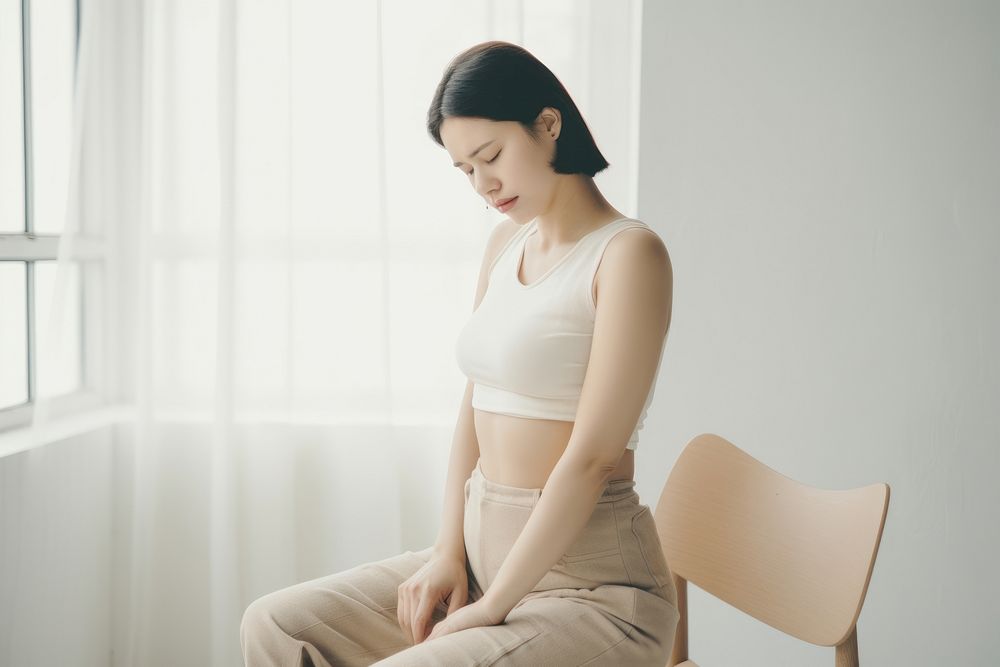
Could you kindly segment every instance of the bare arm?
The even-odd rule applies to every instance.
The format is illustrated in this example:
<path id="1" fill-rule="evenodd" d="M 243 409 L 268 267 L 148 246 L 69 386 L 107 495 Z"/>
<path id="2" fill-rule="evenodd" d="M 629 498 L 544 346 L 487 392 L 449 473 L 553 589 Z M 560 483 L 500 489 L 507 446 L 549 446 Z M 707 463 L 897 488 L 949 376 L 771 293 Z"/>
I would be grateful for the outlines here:
<path id="1" fill-rule="evenodd" d="M 645 231 L 623 231 L 623 243 L 612 243 L 603 260 L 609 270 L 602 274 L 591 352 L 574 425 L 567 448 L 554 468 L 533 511 L 484 597 L 493 617 L 502 620 L 564 554 L 585 527 L 629 440 L 652 384 L 669 324 L 672 295 L 672 272 L 663 242 Z"/>
<path id="2" fill-rule="evenodd" d="M 465 561 L 464 530 L 464 486 L 479 458 L 479 446 L 476 434 L 471 404 L 472 392 L 472 384 L 470 380 L 467 384 L 453 439 L 445 491 L 443 512 L 440 531 L 434 547 L 437 553 Z"/>
<path id="3" fill-rule="evenodd" d="M 479 457 L 479 445 L 475 429 L 472 395 L 473 385 L 470 379 L 467 383 L 454 434 L 447 477 L 441 528 L 434 547 L 436 552 L 465 560 L 464 529 L 465 484 L 475 467 Z M 487 289 L 490 266 L 498 253 L 517 229 L 517 224 L 505 219 L 495 227 L 487 243 L 482 262 L 474 302 L 473 310 L 477 309 Z"/>

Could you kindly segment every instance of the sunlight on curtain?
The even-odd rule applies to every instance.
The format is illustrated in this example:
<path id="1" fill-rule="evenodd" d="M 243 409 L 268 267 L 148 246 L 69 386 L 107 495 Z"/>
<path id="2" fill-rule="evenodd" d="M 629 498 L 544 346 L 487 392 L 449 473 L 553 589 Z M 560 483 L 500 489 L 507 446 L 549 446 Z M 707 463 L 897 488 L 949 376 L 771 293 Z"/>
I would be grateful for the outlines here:
<path id="1" fill-rule="evenodd" d="M 241 664 L 238 630 L 242 612 L 252 599 L 278 588 L 431 544 L 437 535 L 448 456 L 465 380 L 454 359 L 454 339 L 471 310 L 481 257 L 489 231 L 503 216 L 489 210 L 425 130 L 426 111 L 443 69 L 455 54 L 476 43 L 496 38 L 522 44 L 555 71 L 573 96 L 612 167 L 596 179 L 611 202 L 628 215 L 635 215 L 638 1 L 514 3 L 424 2 L 172 2 L 149 0 L 134 8 L 99 2 L 81 29 L 94 32 L 79 66 L 93 68 L 77 93 L 100 98 L 78 123 L 87 165 L 101 153 L 101 168 L 70 170 L 82 189 L 87 222 L 103 224 L 109 253 L 101 298 L 72 301 L 67 295 L 88 277 L 72 267 L 77 255 L 69 238 L 52 284 L 62 331 L 75 318 L 104 321 L 99 375 L 107 402 L 129 406 L 132 416 L 109 433 L 114 478 L 111 631 L 115 665 Z M 121 125 L 100 120 L 113 103 Z M 35 419 L 36 430 L 45 425 L 44 410 Z"/>

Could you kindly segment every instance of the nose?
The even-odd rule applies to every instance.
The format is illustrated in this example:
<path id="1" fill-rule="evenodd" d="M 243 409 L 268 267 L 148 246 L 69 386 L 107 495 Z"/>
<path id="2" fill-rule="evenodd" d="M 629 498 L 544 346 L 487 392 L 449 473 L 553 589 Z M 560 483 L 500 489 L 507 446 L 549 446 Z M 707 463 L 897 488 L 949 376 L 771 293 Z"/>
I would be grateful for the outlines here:
<path id="1" fill-rule="evenodd" d="M 476 170 L 474 177 L 474 187 L 477 193 L 478 193 L 488 201 L 490 200 L 489 193 L 496 190 L 496 179 L 488 175 L 483 175 L 480 171 Z"/>

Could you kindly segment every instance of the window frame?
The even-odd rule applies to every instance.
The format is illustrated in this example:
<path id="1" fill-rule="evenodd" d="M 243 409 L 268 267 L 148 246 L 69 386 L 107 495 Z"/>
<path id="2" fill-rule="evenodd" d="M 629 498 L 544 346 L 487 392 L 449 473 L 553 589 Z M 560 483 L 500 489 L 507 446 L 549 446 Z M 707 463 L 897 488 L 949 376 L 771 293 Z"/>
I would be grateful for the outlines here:
<path id="1" fill-rule="evenodd" d="M 0 435 L 32 424 L 39 397 L 37 393 L 37 339 L 35 270 L 37 261 L 58 261 L 62 234 L 35 234 L 34 229 L 34 191 L 31 56 L 31 0 L 21 0 L 21 83 L 24 190 L 24 232 L 0 232 L 0 261 L 25 262 L 26 322 L 27 401 L 18 404 L 0 407 Z M 75 391 L 44 398 L 48 416 L 59 417 L 102 406 L 105 402 L 101 392 L 93 385 L 98 378 L 99 351 L 95 344 L 102 340 L 98 319 L 88 312 L 86 297 L 91 290 L 100 284 L 106 261 L 106 245 L 102 237 L 74 235 L 73 255 L 67 259 L 79 262 L 80 329 L 75 337 L 80 349 L 80 384 Z M 78 72 L 81 16 L 81 0 L 75 0 L 74 82 Z"/>

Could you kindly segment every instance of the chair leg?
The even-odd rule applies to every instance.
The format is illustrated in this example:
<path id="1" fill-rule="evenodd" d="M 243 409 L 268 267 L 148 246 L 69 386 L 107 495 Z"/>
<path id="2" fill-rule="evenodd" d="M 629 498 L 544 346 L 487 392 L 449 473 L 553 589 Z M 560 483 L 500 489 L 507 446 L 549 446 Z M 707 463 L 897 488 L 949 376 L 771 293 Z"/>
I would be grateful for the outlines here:
<path id="1" fill-rule="evenodd" d="M 857 630 L 856 625 L 851 632 L 836 648 L 835 663 L 836 667 L 859 667 L 859 661 L 857 643 Z"/>

